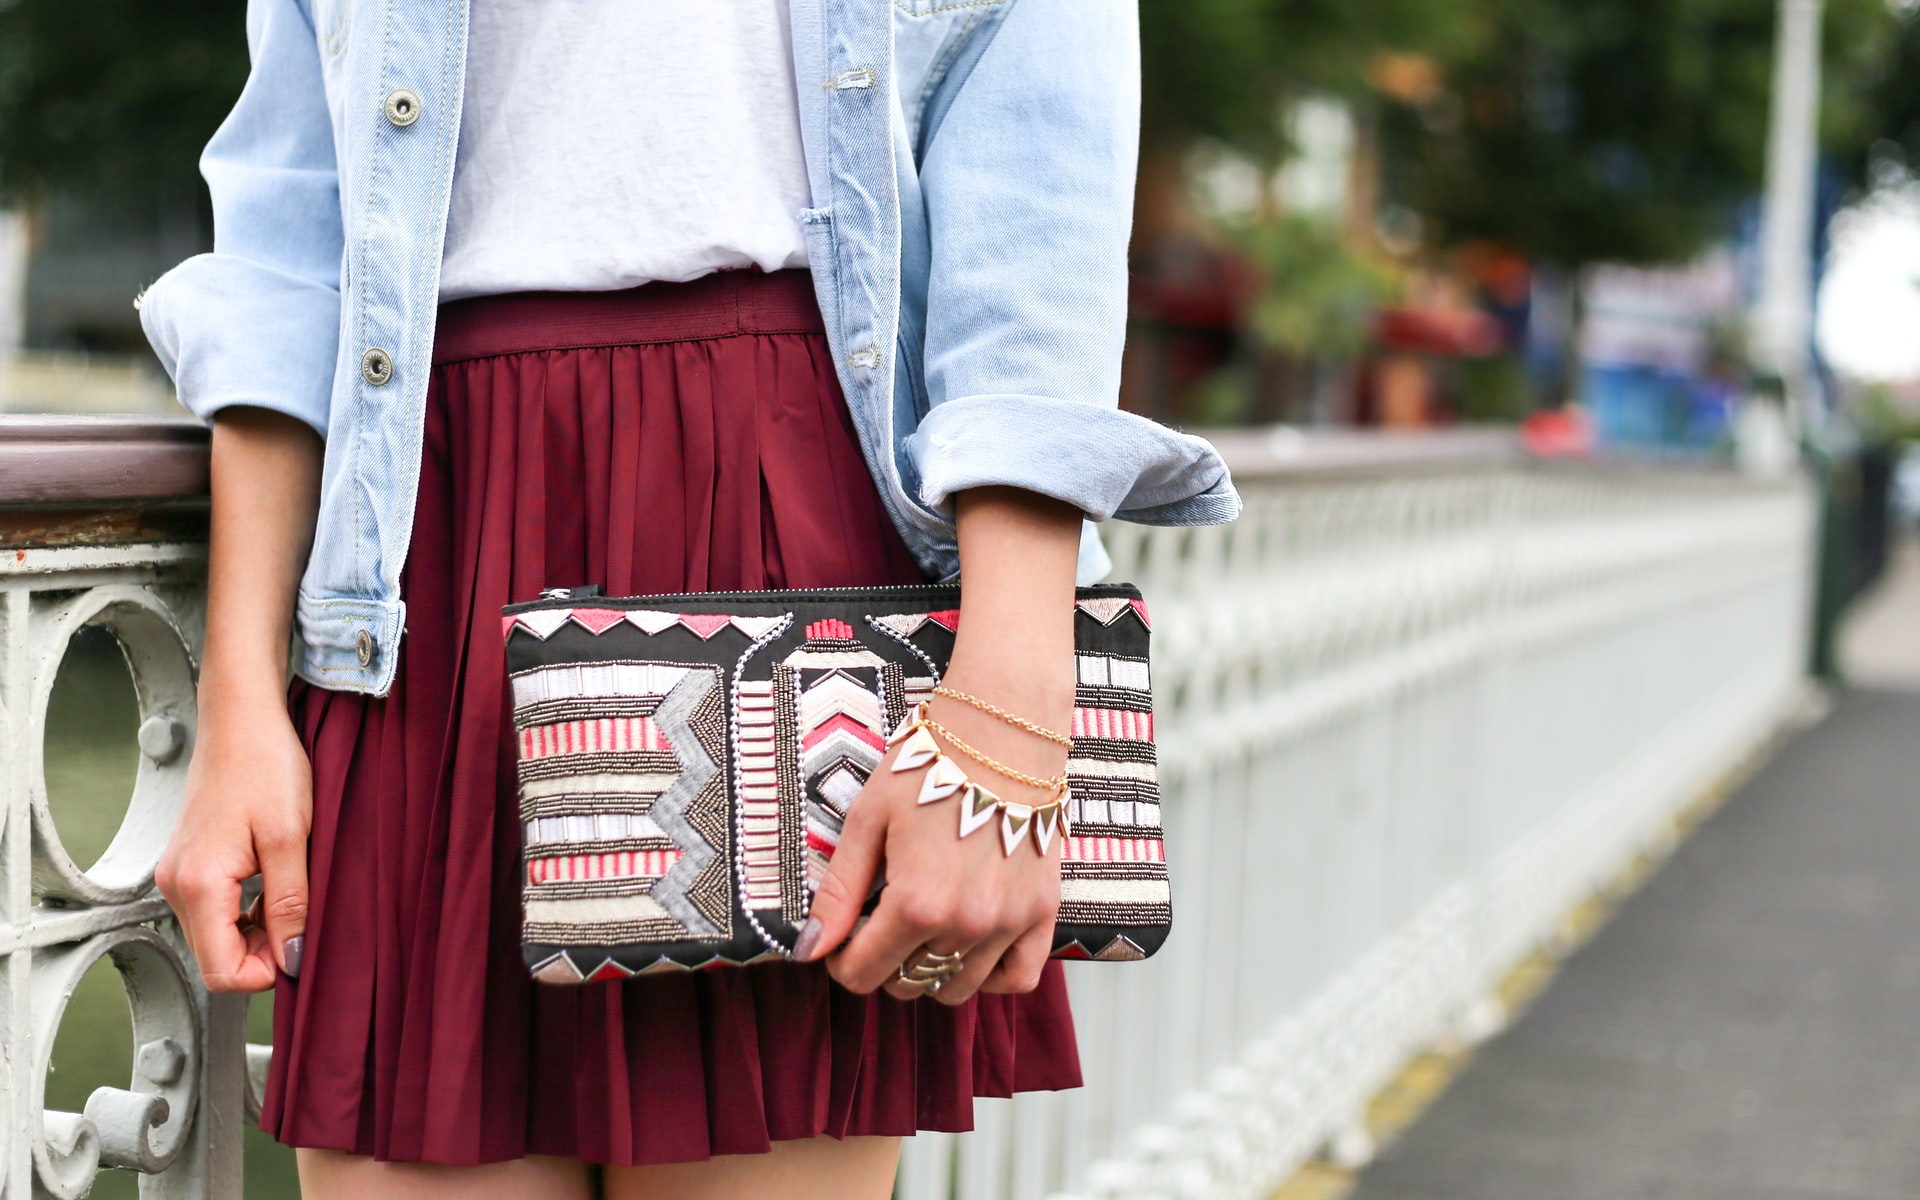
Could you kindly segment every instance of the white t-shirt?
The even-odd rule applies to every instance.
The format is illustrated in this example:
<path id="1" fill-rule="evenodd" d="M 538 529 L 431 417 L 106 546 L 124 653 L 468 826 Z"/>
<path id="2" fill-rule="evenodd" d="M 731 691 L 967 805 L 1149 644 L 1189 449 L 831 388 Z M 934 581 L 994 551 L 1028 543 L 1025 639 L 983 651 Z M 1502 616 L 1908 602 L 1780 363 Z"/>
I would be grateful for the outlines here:
<path id="1" fill-rule="evenodd" d="M 768 271 L 808 265 L 798 211 L 809 203 L 793 73 L 787 0 L 472 0 L 464 103 L 441 278 L 441 300 L 529 290 L 615 290 L 654 281 L 685 281 L 720 269 L 756 266 Z"/>

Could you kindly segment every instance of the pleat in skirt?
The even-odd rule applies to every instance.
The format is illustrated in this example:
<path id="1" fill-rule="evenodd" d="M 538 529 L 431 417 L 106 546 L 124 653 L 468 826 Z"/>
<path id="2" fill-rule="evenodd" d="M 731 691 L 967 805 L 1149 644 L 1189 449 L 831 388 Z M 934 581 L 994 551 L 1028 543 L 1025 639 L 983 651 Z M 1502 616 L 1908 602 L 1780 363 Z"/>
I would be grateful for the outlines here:
<path id="1" fill-rule="evenodd" d="M 498 612 L 549 587 L 601 583 L 610 595 L 919 582 L 922 577 L 881 506 L 836 379 L 807 272 L 734 272 L 624 292 L 503 296 L 450 303 L 439 314 L 412 543 L 401 579 L 407 618 L 393 691 L 382 699 L 295 683 L 289 703 L 314 773 L 310 916 L 301 978 L 279 982 L 263 1127 L 284 1142 L 400 1161 L 470 1164 L 541 1154 L 632 1166 L 765 1151 L 776 1140 L 970 1129 L 973 1097 L 1078 1086 L 1081 1078 L 1065 987 L 1057 963 L 1029 996 L 981 996 L 960 1007 L 847 993 L 818 965 L 775 964 L 562 988 L 530 983 L 518 949 L 520 832 Z"/>

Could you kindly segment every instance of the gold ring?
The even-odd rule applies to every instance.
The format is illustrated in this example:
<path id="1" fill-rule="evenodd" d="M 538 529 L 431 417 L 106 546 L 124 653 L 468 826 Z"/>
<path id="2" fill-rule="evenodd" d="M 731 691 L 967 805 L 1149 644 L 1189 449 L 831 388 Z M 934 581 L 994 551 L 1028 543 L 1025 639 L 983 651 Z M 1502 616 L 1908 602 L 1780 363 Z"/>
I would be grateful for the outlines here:
<path id="1" fill-rule="evenodd" d="M 941 954 L 923 946 L 899 966 L 897 974 L 898 981 L 907 986 L 924 988 L 935 994 L 945 982 L 966 969 L 961 953 Z"/>

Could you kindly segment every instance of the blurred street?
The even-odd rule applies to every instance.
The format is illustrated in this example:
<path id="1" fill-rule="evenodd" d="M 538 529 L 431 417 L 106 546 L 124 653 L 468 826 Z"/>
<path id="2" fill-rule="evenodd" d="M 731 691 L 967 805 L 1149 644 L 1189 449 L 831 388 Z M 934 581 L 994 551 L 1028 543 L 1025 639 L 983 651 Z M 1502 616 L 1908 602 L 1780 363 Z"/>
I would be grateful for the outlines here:
<path id="1" fill-rule="evenodd" d="M 1564 969 L 1536 1005 L 1474 1058 L 1430 1110 L 1362 1176 L 1353 1200 L 1836 1200 L 1894 1200 L 1920 1194 L 1920 927 L 1920 873 L 1912 868 L 1920 833 L 1920 652 L 1920 557 L 1910 543 L 1879 589 L 1863 602 L 1842 640 L 1855 684 L 1820 724 L 1796 737 L 1727 803 Z"/>

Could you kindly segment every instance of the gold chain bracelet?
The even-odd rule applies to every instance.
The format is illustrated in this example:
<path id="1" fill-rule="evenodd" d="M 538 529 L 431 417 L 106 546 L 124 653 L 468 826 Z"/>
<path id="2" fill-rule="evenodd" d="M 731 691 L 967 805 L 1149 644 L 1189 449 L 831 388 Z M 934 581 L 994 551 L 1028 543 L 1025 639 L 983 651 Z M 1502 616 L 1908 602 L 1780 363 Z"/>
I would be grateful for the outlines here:
<path id="1" fill-rule="evenodd" d="M 1055 792 L 1067 786 L 1068 776 L 1064 770 L 1053 778 L 1044 778 L 1032 775 L 1006 765 L 986 755 L 956 735 L 945 726 L 929 717 L 924 717 L 921 722 L 930 732 L 952 744 L 953 747 L 995 773 L 1034 788 Z"/>
<path id="2" fill-rule="evenodd" d="M 1068 775 L 1064 772 L 1050 781 L 1005 768 L 978 753 L 928 717 L 929 702 L 922 702 L 886 741 L 897 752 L 890 768 L 894 774 L 925 770 L 917 800 L 918 805 L 930 805 L 955 796 L 960 796 L 959 834 L 963 839 L 998 818 L 1003 851 L 1010 856 L 1018 845 L 1030 839 L 1041 856 L 1048 854 L 1055 835 L 1068 832 Z M 1036 805 L 1010 802 L 972 781 L 963 769 L 948 757 L 935 738 L 936 732 L 947 738 L 958 751 L 980 760 L 983 765 L 1035 786 L 1051 789 L 1049 800 Z"/>
<path id="3" fill-rule="evenodd" d="M 942 684 L 934 688 L 933 695 L 958 700 L 1014 726 L 1069 749 L 1073 746 L 1072 736 L 1060 734 L 960 690 Z"/>

